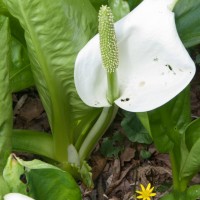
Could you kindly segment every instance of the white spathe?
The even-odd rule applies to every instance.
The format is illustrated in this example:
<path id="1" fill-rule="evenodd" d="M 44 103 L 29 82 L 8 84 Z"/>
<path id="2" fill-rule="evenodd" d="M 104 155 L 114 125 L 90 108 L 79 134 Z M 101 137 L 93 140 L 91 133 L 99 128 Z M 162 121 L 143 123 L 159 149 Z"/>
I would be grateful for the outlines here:
<path id="1" fill-rule="evenodd" d="M 125 110 L 135 112 L 142 112 L 154 109 L 164 104 L 170 100 L 183 90 L 191 81 L 195 73 L 195 65 L 182 43 L 177 32 L 175 23 L 174 14 L 170 9 L 172 0 L 144 0 L 141 4 L 130 13 L 119 21 L 115 23 L 115 29 L 117 38 L 119 53 L 119 65 L 117 71 L 120 96 L 115 102 L 117 105 Z M 82 100 L 88 105 L 94 107 L 106 107 L 110 106 L 106 96 L 107 88 L 107 80 L 106 71 L 103 67 L 101 58 L 99 40 L 99 35 L 94 36 L 79 53 L 76 60 L 74 73 L 76 89 Z"/>
<path id="2" fill-rule="evenodd" d="M 35 200 L 31 198 L 22 194 L 18 193 L 8 193 L 10 194 L 7 194 L 4 196 L 4 200 Z"/>

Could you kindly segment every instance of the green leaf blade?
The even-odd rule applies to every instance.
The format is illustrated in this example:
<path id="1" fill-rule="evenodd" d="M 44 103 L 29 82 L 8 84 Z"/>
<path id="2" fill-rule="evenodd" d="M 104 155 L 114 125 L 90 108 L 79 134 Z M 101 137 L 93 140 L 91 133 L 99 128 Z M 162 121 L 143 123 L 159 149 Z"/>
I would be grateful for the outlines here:
<path id="1" fill-rule="evenodd" d="M 47 113 L 51 127 L 55 143 L 56 153 L 58 160 L 66 160 L 66 155 L 62 152 L 66 152 L 67 146 L 74 141 L 72 135 L 74 127 L 77 123 L 73 121 L 84 117 L 92 111 L 93 109 L 87 106 L 81 101 L 76 92 L 74 84 L 73 71 L 74 64 L 77 53 L 94 34 L 96 31 L 96 25 L 97 15 L 95 10 L 87 0 L 82 1 L 62 0 L 57 1 L 51 0 L 47 2 L 38 0 L 33 1 L 29 0 L 25 1 L 17 0 L 4 0 L 5 3 L 10 13 L 19 20 L 25 32 L 25 37 L 29 54 L 34 80 L 44 107 Z"/>
<path id="2" fill-rule="evenodd" d="M 189 86 L 186 89 L 169 102 L 159 108 L 149 112 L 148 113 L 149 126 L 151 131 L 151 135 L 155 144 L 159 151 L 164 152 L 168 152 L 172 149 L 174 145 L 180 145 L 180 135 L 183 134 L 187 126 L 191 121 L 190 112 L 189 90 Z"/>
<path id="3" fill-rule="evenodd" d="M 13 37 L 12 36 L 11 49 L 11 54 L 12 64 L 10 70 L 10 85 L 12 92 L 17 92 L 19 91 L 27 88 L 34 85 L 34 81 L 31 70 L 30 63 L 27 53 L 27 49 L 20 43 L 21 42 Z"/>
<path id="4" fill-rule="evenodd" d="M 183 165 L 182 166 L 180 173 L 180 177 L 182 178 L 186 178 L 190 179 L 192 177 L 199 171 L 200 167 L 200 156 L 199 158 L 200 151 L 200 147 L 199 149 L 200 143 L 200 137 L 192 147 Z"/>
<path id="5" fill-rule="evenodd" d="M 180 0 L 182 1 L 178 1 L 177 5 L 175 7 L 174 13 L 175 11 L 177 29 L 181 39 L 186 47 L 191 47 L 200 43 L 200 11 L 199 13 L 200 7 L 200 2 L 196 0 Z"/>
<path id="6" fill-rule="evenodd" d="M 125 114 L 125 118 L 122 120 L 121 125 L 124 130 L 125 130 L 125 134 L 128 138 L 130 141 L 135 142 L 141 143 L 148 144 L 152 143 L 152 140 L 149 134 L 142 124 L 139 120 L 136 114 L 128 112 L 124 112 Z"/>
<path id="7" fill-rule="evenodd" d="M 185 142 L 187 146 L 187 147 L 190 151 L 192 147 L 200 137 L 200 118 L 199 118 L 195 120 L 191 122 L 191 123 L 187 128 L 185 132 Z"/>
<path id="8" fill-rule="evenodd" d="M 7 17 L 0 16 L 0 37 L 1 35 L 0 50 L 1 48 L 0 55 L 1 59 L 0 60 L 0 89 L 1 93 L 0 98 L 0 110 L 2 114 L 1 113 L 0 120 L 0 172 L 2 172 L 5 166 L 12 147 L 11 144 L 12 122 L 12 98 L 10 90 L 9 76 L 10 58 L 10 35 L 8 19 Z"/>
<path id="9" fill-rule="evenodd" d="M 78 186 L 74 180 L 71 175 L 66 172 L 54 169 L 34 169 L 36 170 L 32 170 L 27 174 L 28 178 L 28 184 L 30 189 L 30 193 L 32 194 L 35 199 L 40 200 L 48 199 L 49 200 L 61 199 L 74 200 L 81 200 L 81 194 L 80 190 Z"/>

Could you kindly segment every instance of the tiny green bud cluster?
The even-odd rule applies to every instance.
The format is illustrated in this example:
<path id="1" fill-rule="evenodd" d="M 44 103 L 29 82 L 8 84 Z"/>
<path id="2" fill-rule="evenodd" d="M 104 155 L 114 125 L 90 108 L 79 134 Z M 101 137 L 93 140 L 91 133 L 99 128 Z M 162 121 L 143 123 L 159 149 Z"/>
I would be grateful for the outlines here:
<path id="1" fill-rule="evenodd" d="M 103 6 L 100 8 L 99 15 L 99 28 L 100 45 L 102 60 L 104 68 L 110 73 L 115 71 L 115 70 L 118 66 L 119 63 L 118 54 L 117 42 L 115 33 L 114 26 L 113 16 L 111 10 L 108 6 Z"/>

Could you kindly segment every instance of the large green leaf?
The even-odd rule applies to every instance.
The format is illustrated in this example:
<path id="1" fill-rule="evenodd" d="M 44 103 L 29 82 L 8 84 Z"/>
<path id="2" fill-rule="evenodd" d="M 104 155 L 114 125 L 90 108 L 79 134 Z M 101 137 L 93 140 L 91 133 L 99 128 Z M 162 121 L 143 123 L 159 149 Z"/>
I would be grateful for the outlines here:
<path id="1" fill-rule="evenodd" d="M 0 0 L 0 14 L 3 15 L 1 14 L 6 14 L 7 12 L 7 10 L 2 0 Z"/>
<path id="2" fill-rule="evenodd" d="M 112 13 L 114 17 L 114 21 L 118 21 L 119 20 L 130 12 L 130 10 L 128 2 L 127 2 L 123 0 L 108 0 L 108 4 L 112 11 Z"/>
<path id="3" fill-rule="evenodd" d="M 64 199 L 69 200 L 81 200 L 81 194 L 80 190 L 78 186 L 72 177 L 69 173 L 54 169 L 34 169 L 36 170 L 31 170 L 27 173 L 28 183 L 30 191 L 30 192 L 35 199 L 40 200 L 48 199 L 49 200 L 61 199 L 64 200 Z"/>
<path id="4" fill-rule="evenodd" d="M 199 198 L 200 198 L 200 185 L 194 185 L 190 187 L 187 189 L 186 199 L 191 200 L 195 200 Z"/>
<path id="5" fill-rule="evenodd" d="M 175 12 L 177 29 L 181 39 L 186 47 L 190 47 L 196 45 L 200 43 L 200 1 L 198 0 L 179 0 L 175 7 Z"/>
<path id="6" fill-rule="evenodd" d="M 8 193 L 10 192 L 9 186 L 8 186 L 6 182 L 2 176 L 1 174 L 0 176 L 0 186 L 1 184 L 0 191 L 0 200 L 3 200 L 3 196 Z"/>
<path id="7" fill-rule="evenodd" d="M 7 162 L 7 158 L 8 158 L 11 151 L 11 141 L 12 119 L 12 100 L 9 83 L 9 72 L 10 62 L 9 64 L 10 59 L 9 55 L 10 49 L 10 36 L 8 18 L 1 16 L 0 17 L 0 50 L 1 48 L 0 55 L 0 92 L 1 90 L 0 97 L 0 113 L 1 111 L 0 120 L 0 200 L 3 200 L 3 196 L 7 193 L 9 192 L 9 188 L 6 182 L 2 176 L 3 171 L 5 166 Z"/>
<path id="8" fill-rule="evenodd" d="M 5 180 L 9 186 L 10 190 L 10 192 L 16 192 L 21 193 L 26 195 L 27 194 L 26 189 L 26 184 L 21 181 L 20 178 L 24 173 L 24 167 L 18 163 L 18 161 L 14 158 L 15 157 L 11 154 L 8 159 L 6 166 L 4 169 L 3 174 L 3 176 Z"/>
<path id="9" fill-rule="evenodd" d="M 133 9 L 140 4 L 143 0 L 128 0 L 129 5 L 132 11 L 132 9 Z"/>
<path id="10" fill-rule="evenodd" d="M 65 143 L 65 145 L 59 145 L 62 147 L 73 142 L 72 136 L 74 121 L 84 117 L 93 110 L 93 109 L 83 104 L 76 93 L 73 76 L 73 69 L 76 56 L 79 51 L 96 32 L 97 13 L 88 1 L 89 0 L 78 1 L 80 0 L 60 0 L 56 1 L 52 0 L 46 1 L 34 0 L 36 1 L 29 0 L 25 1 L 17 0 L 4 0 L 5 3 L 10 13 L 19 20 L 24 30 L 31 63 L 31 67 L 37 88 L 39 92 L 42 102 L 47 113 L 54 137 L 55 141 L 61 144 Z M 66 152 L 66 148 L 62 148 L 60 152 Z M 61 155 L 59 152 L 57 155 Z"/>
<path id="11" fill-rule="evenodd" d="M 90 0 L 91 3 L 98 12 L 100 10 L 98 9 L 102 6 L 100 5 L 107 5 L 108 4 L 108 0 L 97 0 L 99 1 L 95 0 Z"/>
<path id="12" fill-rule="evenodd" d="M 195 120 L 191 122 L 191 123 L 187 128 L 185 132 L 185 142 L 189 151 L 190 151 L 192 147 L 200 137 L 200 118 L 199 118 Z"/>
<path id="13" fill-rule="evenodd" d="M 146 115 L 143 113 L 138 113 L 138 115 L 145 127 L 149 130 L 155 144 L 159 151 L 164 152 L 169 152 L 172 148 L 174 144 L 179 145 L 180 143 L 180 134 L 183 134 L 187 125 L 188 125 L 191 120 L 190 117 L 190 110 L 189 91 L 189 87 L 186 88 L 186 89 L 173 99 L 169 102 L 159 108 L 149 112 L 148 111 Z"/>
<path id="14" fill-rule="evenodd" d="M 1 112 L 0 119 L 0 173 L 2 172 L 7 162 L 7 159 L 11 151 L 11 144 L 12 122 L 12 98 L 10 90 L 9 78 L 10 56 L 10 37 L 11 39 L 9 28 L 8 18 L 6 17 L 0 16 L 0 50 L 1 48 L 0 55 L 0 92 L 1 90 L 0 97 L 0 114 Z"/>
<path id="15" fill-rule="evenodd" d="M 199 171 L 200 171 L 200 147 L 199 149 L 200 143 L 200 137 L 192 147 L 186 159 L 185 160 L 185 161 L 182 165 L 182 167 L 180 173 L 180 178 L 186 178 L 190 179 L 192 177 Z"/>
<path id="16" fill-rule="evenodd" d="M 160 200 L 177 200 L 173 197 L 175 196 L 171 193 L 169 194 L 168 194 L 161 198 Z"/>
<path id="17" fill-rule="evenodd" d="M 34 85 L 34 81 L 31 70 L 30 66 L 30 62 L 27 54 L 27 50 L 18 40 L 13 37 L 12 36 L 11 49 L 11 55 L 12 63 L 10 71 L 10 85 L 12 92 L 16 92 L 24 89 Z"/>

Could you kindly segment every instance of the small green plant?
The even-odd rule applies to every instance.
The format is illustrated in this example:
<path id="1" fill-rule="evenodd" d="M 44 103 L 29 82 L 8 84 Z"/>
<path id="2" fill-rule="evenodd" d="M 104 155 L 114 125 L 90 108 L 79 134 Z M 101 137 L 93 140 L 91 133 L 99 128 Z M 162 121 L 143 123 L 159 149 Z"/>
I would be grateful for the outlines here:
<path id="1" fill-rule="evenodd" d="M 102 154 L 106 157 L 113 157 L 117 158 L 119 155 L 124 149 L 124 144 L 125 138 L 120 132 L 116 132 L 110 137 L 105 137 L 102 142 L 100 151 L 101 151 Z"/>

